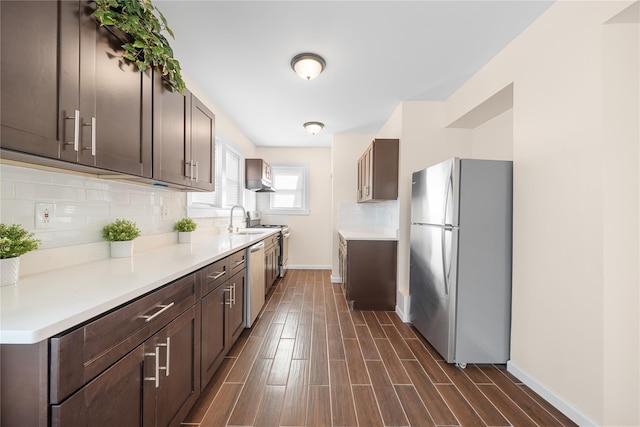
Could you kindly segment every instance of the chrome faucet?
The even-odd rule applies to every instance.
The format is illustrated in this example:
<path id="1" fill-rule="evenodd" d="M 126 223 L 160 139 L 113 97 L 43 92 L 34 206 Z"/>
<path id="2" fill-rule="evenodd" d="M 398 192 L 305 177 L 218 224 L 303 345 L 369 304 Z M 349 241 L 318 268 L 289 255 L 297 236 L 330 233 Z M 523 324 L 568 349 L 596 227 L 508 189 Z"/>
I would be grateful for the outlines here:
<path id="1" fill-rule="evenodd" d="M 230 215 L 230 222 L 228 228 L 228 232 L 231 233 L 233 232 L 233 213 L 235 208 L 237 207 L 241 209 L 242 209 L 244 218 L 246 219 L 246 211 L 244 207 L 240 205 L 235 205 L 231 208 Z"/>

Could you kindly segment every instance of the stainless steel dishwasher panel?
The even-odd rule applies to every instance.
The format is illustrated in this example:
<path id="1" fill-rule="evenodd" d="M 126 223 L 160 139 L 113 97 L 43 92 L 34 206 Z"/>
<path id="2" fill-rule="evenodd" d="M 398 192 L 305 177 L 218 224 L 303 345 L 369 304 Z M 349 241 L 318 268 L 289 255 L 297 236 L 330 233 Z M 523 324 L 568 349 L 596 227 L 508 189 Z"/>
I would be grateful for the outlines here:
<path id="1" fill-rule="evenodd" d="M 246 313 L 245 326 L 249 329 L 256 319 L 265 302 L 264 286 L 265 280 L 265 257 L 264 240 L 248 248 L 248 261 L 249 277 L 247 291 L 245 313 Z"/>

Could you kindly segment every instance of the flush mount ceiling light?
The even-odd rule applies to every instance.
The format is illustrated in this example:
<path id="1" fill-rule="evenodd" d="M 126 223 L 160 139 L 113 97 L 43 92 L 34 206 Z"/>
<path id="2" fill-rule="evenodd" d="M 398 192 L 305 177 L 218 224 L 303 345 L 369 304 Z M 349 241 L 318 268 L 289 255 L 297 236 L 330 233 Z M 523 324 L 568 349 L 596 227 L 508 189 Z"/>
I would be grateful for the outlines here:
<path id="1" fill-rule="evenodd" d="M 292 68 L 302 79 L 309 80 L 316 78 L 323 70 L 326 64 L 325 60 L 319 55 L 312 53 L 300 53 L 292 58 L 291 63 Z"/>
<path id="2" fill-rule="evenodd" d="M 305 122 L 303 126 L 310 134 L 314 135 L 321 131 L 324 126 L 324 124 L 320 122 Z"/>

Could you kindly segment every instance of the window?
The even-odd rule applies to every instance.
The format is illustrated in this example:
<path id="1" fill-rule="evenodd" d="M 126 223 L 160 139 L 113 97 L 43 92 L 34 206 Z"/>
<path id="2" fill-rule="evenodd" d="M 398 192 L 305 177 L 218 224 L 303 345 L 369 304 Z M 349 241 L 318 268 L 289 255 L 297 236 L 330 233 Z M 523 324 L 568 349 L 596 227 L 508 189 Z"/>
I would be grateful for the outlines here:
<path id="1" fill-rule="evenodd" d="M 227 208 L 238 204 L 242 204 L 242 186 L 244 170 L 244 157 L 227 143 L 216 138 L 215 147 L 215 170 L 216 176 L 214 192 L 194 192 L 188 193 L 187 208 L 188 217 L 210 217 L 219 216 L 217 208 Z"/>
<path id="2" fill-rule="evenodd" d="M 309 215 L 309 169 L 308 165 L 298 164 L 290 164 L 288 165 L 272 165 L 272 184 L 275 192 L 270 194 L 270 204 L 268 213 L 275 214 L 290 214 Z"/>

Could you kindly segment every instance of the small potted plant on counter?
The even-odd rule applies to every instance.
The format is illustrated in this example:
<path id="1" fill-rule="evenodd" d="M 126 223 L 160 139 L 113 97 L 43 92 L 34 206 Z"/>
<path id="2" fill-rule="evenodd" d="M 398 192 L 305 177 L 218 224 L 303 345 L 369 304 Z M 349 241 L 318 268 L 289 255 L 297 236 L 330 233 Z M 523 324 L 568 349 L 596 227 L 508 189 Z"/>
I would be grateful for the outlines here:
<path id="1" fill-rule="evenodd" d="M 8 226 L 0 222 L 0 286 L 5 286 L 17 284 L 19 277 L 19 270 L 20 256 L 39 247 L 40 240 L 35 238 L 33 233 L 28 232 L 20 224 L 15 224 Z"/>
<path id="2" fill-rule="evenodd" d="M 194 220 L 188 217 L 186 217 L 174 223 L 174 230 L 178 232 L 178 243 L 191 243 L 191 238 L 192 232 L 198 227 Z"/>
<path id="3" fill-rule="evenodd" d="M 133 240 L 140 235 L 140 231 L 135 222 L 124 219 L 115 219 L 117 220 L 104 226 L 102 232 L 102 236 L 110 242 L 111 257 L 116 258 L 129 257 L 133 255 Z"/>

